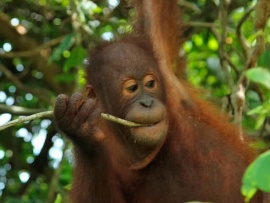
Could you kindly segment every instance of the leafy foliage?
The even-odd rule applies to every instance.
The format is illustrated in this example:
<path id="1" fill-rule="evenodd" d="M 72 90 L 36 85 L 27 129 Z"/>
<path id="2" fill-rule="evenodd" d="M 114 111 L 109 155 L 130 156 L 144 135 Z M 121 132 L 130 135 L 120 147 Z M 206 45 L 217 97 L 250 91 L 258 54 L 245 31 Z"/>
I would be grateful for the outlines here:
<path id="1" fill-rule="evenodd" d="M 246 70 L 246 75 L 249 79 L 250 80 L 253 82 L 255 82 L 263 85 L 269 89 L 270 89 L 270 72 L 266 69 L 258 67 L 257 68 L 253 68 L 247 71 Z"/>
<path id="2" fill-rule="evenodd" d="M 114 39 L 132 29 L 127 18 L 128 14 L 132 13 L 124 1 L 110 0 L 93 1 L 87 0 L 23 0 L 1 0 L 0 6 L 0 125 L 12 119 L 42 111 L 52 109 L 54 98 L 61 93 L 69 94 L 78 90 L 83 92 L 85 81 L 83 62 L 89 50 L 99 41 Z M 263 150 L 269 148 L 269 108 L 270 94 L 269 63 L 270 21 L 268 20 L 264 30 L 254 30 L 255 13 L 251 13 L 242 26 L 241 32 L 245 38 L 249 53 L 253 51 L 258 41 L 258 37 L 263 36 L 265 43 L 265 48 L 259 55 L 256 67 L 245 68 L 247 61 L 236 30 L 239 23 L 250 7 L 254 6 L 258 1 L 246 1 L 238 0 L 232 1 L 228 11 L 227 35 L 225 39 L 224 50 L 232 63 L 225 67 L 219 62 L 223 58 L 219 36 L 224 29 L 219 13 L 218 1 L 191 0 L 181 1 L 181 5 L 185 7 L 183 16 L 187 26 L 183 34 L 185 40 L 184 47 L 184 53 L 187 59 L 187 78 L 194 86 L 206 88 L 203 92 L 206 98 L 211 99 L 225 111 L 234 116 L 235 110 L 229 100 L 224 102 L 225 98 L 232 96 L 240 78 L 244 75 L 251 81 L 246 88 L 246 105 L 243 112 L 243 126 L 248 135 L 253 136 L 256 149 Z M 46 118 L 22 124 L 0 132 L 0 202 L 66 202 L 68 187 L 72 180 L 72 172 L 73 158 L 69 142 L 56 132 L 52 118 Z M 261 178 L 269 175 L 266 169 L 269 164 L 268 152 L 249 168 L 246 176 L 251 178 L 244 178 L 244 193 L 249 199 L 257 189 L 268 190 Z M 256 173 L 261 170 L 260 176 Z"/>
<path id="3" fill-rule="evenodd" d="M 266 89 L 261 89 L 265 91 L 264 96 L 265 94 L 266 101 L 265 101 L 260 105 L 254 108 L 248 112 L 248 115 L 257 115 L 257 119 L 255 127 L 255 129 L 257 129 L 261 128 L 265 120 L 266 120 L 270 113 L 270 94 L 267 92 L 269 91 L 270 87 L 270 71 L 264 68 L 258 67 L 257 68 L 253 68 L 247 71 L 246 70 L 246 75 L 249 80 L 256 83 L 260 84 L 266 87 Z"/>
<path id="4" fill-rule="evenodd" d="M 270 192 L 270 174 L 269 170 L 270 160 L 270 151 L 267 151 L 259 156 L 248 168 L 245 173 L 243 179 L 243 184 L 241 190 L 242 193 L 245 197 L 245 202 L 249 202 L 256 192 L 259 189 L 266 192 Z"/>

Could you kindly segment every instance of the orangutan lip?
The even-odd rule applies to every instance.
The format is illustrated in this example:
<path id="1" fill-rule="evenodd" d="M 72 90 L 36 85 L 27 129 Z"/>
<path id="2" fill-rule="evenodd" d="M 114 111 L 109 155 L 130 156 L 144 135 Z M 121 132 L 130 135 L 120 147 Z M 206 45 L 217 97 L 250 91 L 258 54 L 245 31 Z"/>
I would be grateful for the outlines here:
<path id="1" fill-rule="evenodd" d="M 152 124 L 148 124 L 149 126 L 153 126 L 158 124 L 160 121 L 157 122 Z"/>
<path id="2" fill-rule="evenodd" d="M 148 127 L 152 127 L 160 123 L 160 121 L 159 121 L 155 123 L 145 123 L 147 124 L 140 123 L 141 126 L 135 126 L 135 128 L 140 128 L 144 127 L 142 128 Z M 132 128 L 133 128 L 133 127 L 132 126 Z"/>

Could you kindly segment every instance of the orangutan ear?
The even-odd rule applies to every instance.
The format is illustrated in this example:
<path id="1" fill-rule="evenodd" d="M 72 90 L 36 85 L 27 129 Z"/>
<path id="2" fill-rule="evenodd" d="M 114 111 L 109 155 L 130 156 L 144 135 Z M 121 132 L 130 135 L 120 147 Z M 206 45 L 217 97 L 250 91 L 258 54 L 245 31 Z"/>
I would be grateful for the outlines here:
<path id="1" fill-rule="evenodd" d="M 95 99 L 96 97 L 96 95 L 92 86 L 93 85 L 88 84 L 88 86 L 87 84 L 85 88 L 86 90 L 86 94 L 88 98 L 90 98 Z"/>

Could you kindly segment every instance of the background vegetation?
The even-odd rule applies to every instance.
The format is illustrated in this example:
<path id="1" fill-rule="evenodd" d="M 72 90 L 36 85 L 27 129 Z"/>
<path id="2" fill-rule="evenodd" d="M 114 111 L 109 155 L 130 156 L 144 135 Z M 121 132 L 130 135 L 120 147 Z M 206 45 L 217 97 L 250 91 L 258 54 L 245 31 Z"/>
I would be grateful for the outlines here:
<path id="1" fill-rule="evenodd" d="M 116 38 L 121 34 L 128 32 L 132 29 L 127 18 L 132 11 L 124 0 L 53 0 L 0 0 L 0 125 L 18 117 L 53 109 L 54 98 L 61 93 L 70 94 L 75 91 L 82 91 L 85 82 L 83 63 L 88 51 L 100 40 L 108 40 Z M 186 77 L 195 87 L 202 88 L 203 95 L 214 102 L 223 111 L 227 112 L 239 127 L 239 131 L 244 130 L 248 136 L 254 140 L 252 147 L 262 152 L 266 151 L 270 145 L 270 61 L 270 6 L 268 0 L 200 0 L 179 0 L 179 7 L 183 8 L 184 27 L 182 36 L 185 40 L 183 50 L 180 54 L 185 55 L 187 62 L 187 69 L 183 72 L 178 72 L 179 77 Z M 18 125 L 0 131 L 0 202 L 65 202 L 66 194 L 72 179 L 72 152 L 70 143 L 56 132 L 52 118 L 49 117 Z M 248 200 L 258 188 L 270 192 L 270 155 L 267 151 L 260 160 L 251 166 L 246 176 L 242 190 Z"/>

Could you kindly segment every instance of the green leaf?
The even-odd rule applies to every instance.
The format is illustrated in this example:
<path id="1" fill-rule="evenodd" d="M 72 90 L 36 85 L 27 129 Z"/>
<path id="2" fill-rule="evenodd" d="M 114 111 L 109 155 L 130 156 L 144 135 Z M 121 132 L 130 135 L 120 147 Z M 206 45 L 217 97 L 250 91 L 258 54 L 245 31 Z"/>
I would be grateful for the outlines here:
<path id="1" fill-rule="evenodd" d="M 195 34 L 195 36 L 194 34 L 192 38 L 196 46 L 201 47 L 203 44 L 204 43 L 201 35 Z"/>
<path id="2" fill-rule="evenodd" d="M 270 56 L 270 52 L 269 50 L 265 50 L 260 56 L 258 62 L 258 66 L 260 66 L 270 68 L 269 60 Z"/>
<path id="3" fill-rule="evenodd" d="M 55 203 L 61 203 L 62 202 L 62 198 L 61 194 L 57 194 L 57 196 L 54 202 Z"/>
<path id="4" fill-rule="evenodd" d="M 86 55 L 86 52 L 84 48 L 80 46 L 75 47 L 71 52 L 71 55 L 70 56 L 66 61 L 64 65 L 64 72 L 66 73 L 73 67 L 75 67 L 83 64 L 83 61 Z"/>
<path id="5" fill-rule="evenodd" d="M 246 114 L 251 115 L 262 113 L 261 112 L 263 108 L 262 104 L 261 106 L 259 106 L 251 110 Z"/>
<path id="6" fill-rule="evenodd" d="M 80 87 L 84 87 L 85 86 L 87 81 L 86 82 L 86 78 L 85 75 L 86 77 L 85 70 L 81 68 L 80 70 L 79 68 L 78 75 L 78 79 L 79 85 Z"/>
<path id="7" fill-rule="evenodd" d="M 69 73 L 64 73 L 66 74 L 62 74 L 55 77 L 55 80 L 58 82 L 68 82 L 66 83 L 71 82 L 75 80 L 75 74 Z"/>
<path id="8" fill-rule="evenodd" d="M 208 45 L 209 49 L 214 50 L 214 51 L 218 50 L 219 45 L 218 44 L 217 40 L 213 38 L 211 38 L 208 42 L 207 47 Z"/>
<path id="9" fill-rule="evenodd" d="M 263 104 L 253 109 L 248 112 L 248 115 L 261 114 L 263 114 L 267 116 L 270 112 L 270 100 L 263 102 Z"/>
<path id="10" fill-rule="evenodd" d="M 247 70 L 245 74 L 246 74 L 247 78 L 253 82 L 258 83 L 263 85 L 269 89 L 270 89 L 270 72 L 266 69 L 259 67 L 255 67 L 257 68 L 254 68 Z"/>
<path id="11" fill-rule="evenodd" d="M 261 30 L 258 31 L 248 37 L 247 41 L 248 41 L 251 45 L 254 40 L 255 42 L 255 39 L 259 36 L 264 34 L 265 33 Z"/>
<path id="12" fill-rule="evenodd" d="M 72 184 L 69 184 L 64 187 L 66 190 L 71 190 L 72 186 Z"/>
<path id="13" fill-rule="evenodd" d="M 258 188 L 266 192 L 270 192 L 270 151 L 263 153 L 255 163 L 257 166 L 258 167 L 257 172 L 257 176 Z"/>
<path id="14" fill-rule="evenodd" d="M 74 38 L 76 34 L 74 33 L 70 33 L 72 34 L 67 35 L 62 41 L 59 45 L 59 46 L 54 49 L 51 57 L 50 58 L 51 61 L 56 61 L 60 59 L 62 54 L 63 54 L 63 52 L 71 48 L 71 47 L 74 43 Z"/>
<path id="15" fill-rule="evenodd" d="M 261 128 L 266 118 L 266 115 L 262 114 L 261 114 L 257 117 L 256 122 L 255 129 L 257 129 L 257 130 Z"/>
<path id="16" fill-rule="evenodd" d="M 255 187 L 248 185 L 243 185 L 241 189 L 241 192 L 244 197 L 245 195 L 245 202 L 249 202 L 253 196 L 254 196 L 257 191 L 256 187 Z"/>
<path id="17" fill-rule="evenodd" d="M 266 192 L 270 192 L 270 151 L 267 151 L 259 156 L 255 161 L 253 161 L 247 169 L 243 177 L 242 182 L 241 192 L 244 197 L 245 195 L 246 201 L 248 201 L 253 197 L 257 190 L 258 189 L 259 189 Z"/>
<path id="18" fill-rule="evenodd" d="M 255 129 L 259 129 L 263 124 L 267 116 L 269 115 L 270 111 L 270 100 L 268 101 L 266 101 L 261 105 L 251 110 L 246 114 L 250 115 L 254 115 L 257 114 L 256 125 L 255 124 Z"/>
<path id="19" fill-rule="evenodd" d="M 93 11 L 95 14 L 99 14 L 103 12 L 101 11 L 103 11 L 101 7 L 97 7 L 93 9 Z"/>

